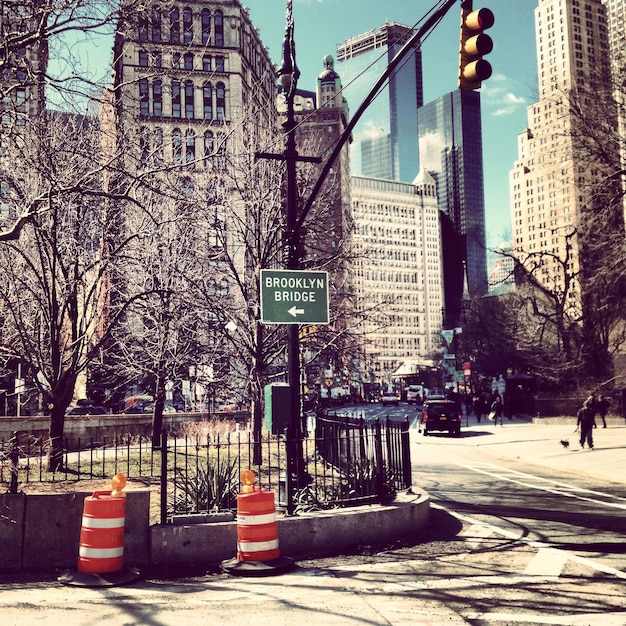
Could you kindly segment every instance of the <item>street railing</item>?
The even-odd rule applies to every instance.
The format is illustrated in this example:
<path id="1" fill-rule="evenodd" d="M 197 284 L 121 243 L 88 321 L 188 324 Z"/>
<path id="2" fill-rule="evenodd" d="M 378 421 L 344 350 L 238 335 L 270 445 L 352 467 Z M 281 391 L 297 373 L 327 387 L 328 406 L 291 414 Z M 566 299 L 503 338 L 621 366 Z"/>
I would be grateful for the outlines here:
<path id="1" fill-rule="evenodd" d="M 129 479 L 158 486 L 160 493 L 160 519 L 166 523 L 175 515 L 236 509 L 242 469 L 254 469 L 258 487 L 276 492 L 278 508 L 286 506 L 286 484 L 287 458 L 285 437 L 265 432 L 257 435 L 249 430 L 218 432 L 208 430 L 206 424 L 177 431 L 163 431 L 160 449 L 153 449 L 151 438 L 122 436 L 96 441 L 83 441 L 75 450 L 65 452 L 62 467 L 54 472 L 48 470 L 46 442 L 25 432 L 16 432 L 10 439 L 0 440 L 0 484 L 10 493 L 17 493 L 22 485 L 36 483 L 109 479 L 120 471 Z M 307 480 L 295 493 L 295 512 L 391 501 L 396 493 L 411 486 L 411 468 L 408 419 L 398 423 L 389 419 L 371 421 L 328 414 L 318 416 L 308 434 L 301 440 Z"/>

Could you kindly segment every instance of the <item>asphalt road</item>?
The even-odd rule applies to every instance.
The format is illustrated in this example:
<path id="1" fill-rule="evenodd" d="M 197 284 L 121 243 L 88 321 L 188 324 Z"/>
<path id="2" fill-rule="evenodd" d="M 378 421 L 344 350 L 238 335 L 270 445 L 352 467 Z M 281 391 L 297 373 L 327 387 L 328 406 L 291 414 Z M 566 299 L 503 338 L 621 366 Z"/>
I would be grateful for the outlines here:
<path id="1" fill-rule="evenodd" d="M 61 586 L 53 579 L 15 583 L 0 580 L 0 611 L 3 626 L 40 622 L 70 626 L 97 624 L 163 626 L 215 624 L 281 624 L 427 625 L 517 626 L 535 624 L 577 626 L 626 626 L 626 484 L 586 477 L 582 474 L 525 463 L 514 457 L 501 455 L 488 443 L 496 438 L 493 425 L 485 423 L 464 428 L 460 439 L 437 433 L 424 437 L 412 429 L 413 484 L 428 491 L 432 500 L 432 524 L 412 545 L 396 545 L 385 550 L 297 563 L 295 571 L 275 577 L 251 579 L 214 574 L 175 579 L 146 578 L 130 586 L 110 589 L 78 589 Z M 396 408 L 373 405 L 365 409 L 367 417 L 416 415 L 415 409 L 403 404 Z M 597 454 L 595 450 L 570 454 Z"/>
<path id="2" fill-rule="evenodd" d="M 495 432 L 493 424 L 485 421 L 478 425 L 473 417 L 465 420 L 461 438 L 450 437 L 444 433 L 431 433 L 427 438 L 417 432 L 414 419 L 417 414 L 415 407 L 401 404 L 398 408 L 373 405 L 364 409 L 365 418 L 388 417 L 396 419 L 408 414 L 413 424 L 412 437 L 413 484 L 430 493 L 433 513 L 428 539 L 391 557 L 415 559 L 419 564 L 419 579 L 424 588 L 418 597 L 441 603 L 472 624 L 626 624 L 626 600 L 622 591 L 626 578 L 626 484 L 523 462 L 513 456 L 502 455 L 491 445 Z M 580 465 L 584 468 L 585 456 L 580 456 Z"/>
<path id="3" fill-rule="evenodd" d="M 448 568 L 454 570 L 454 582 L 466 582 L 462 601 L 434 591 L 449 607 L 454 606 L 471 623 L 528 624 L 626 624 L 626 600 L 623 591 L 626 576 L 626 485 L 591 479 L 583 475 L 525 464 L 517 460 L 490 456 L 476 441 L 493 435 L 493 426 L 485 424 L 466 428 L 460 440 L 440 435 L 414 437 L 413 458 L 414 483 L 425 489 L 431 496 L 436 519 L 440 520 L 444 537 L 419 547 L 436 558 L 426 561 L 432 568 L 434 580 L 440 580 Z M 458 520 L 456 530 L 450 519 Z M 490 617 L 483 622 L 480 615 Z"/>

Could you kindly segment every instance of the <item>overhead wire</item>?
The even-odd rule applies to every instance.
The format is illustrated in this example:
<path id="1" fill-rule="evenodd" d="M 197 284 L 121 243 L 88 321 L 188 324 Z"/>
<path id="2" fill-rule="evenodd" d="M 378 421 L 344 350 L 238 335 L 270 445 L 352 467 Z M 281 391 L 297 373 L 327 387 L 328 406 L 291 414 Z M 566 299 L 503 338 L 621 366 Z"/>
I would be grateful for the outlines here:
<path id="1" fill-rule="evenodd" d="M 377 56 L 352 79 L 337 92 L 337 96 L 342 96 L 343 92 L 365 75 L 383 58 L 387 55 L 387 48 L 383 48 L 378 56 Z M 376 100 L 384 91 L 388 87 L 390 79 L 396 76 L 399 71 L 409 62 L 410 58 L 408 55 L 403 62 L 396 68 L 384 84 L 377 92 L 372 101 Z M 446 0 L 440 0 L 440 2 L 436 5 L 411 27 L 411 31 L 415 32 L 421 23 L 428 19 L 428 16 L 437 11 L 445 4 Z M 300 127 L 306 125 L 316 114 L 318 110 L 313 110 L 309 113 L 303 112 L 296 124 L 296 130 Z M 415 49 L 421 50 L 422 45 L 432 33 L 436 26 L 443 20 L 443 15 L 420 40 Z M 329 143 L 318 156 L 322 158 L 333 150 L 336 144 L 337 140 Z M 285 134 L 280 134 L 278 138 L 268 143 L 265 149 L 284 143 Z M 392 45 L 401 43 L 402 39 L 398 37 L 392 42 Z M 349 38 L 346 43 L 350 41 Z"/>

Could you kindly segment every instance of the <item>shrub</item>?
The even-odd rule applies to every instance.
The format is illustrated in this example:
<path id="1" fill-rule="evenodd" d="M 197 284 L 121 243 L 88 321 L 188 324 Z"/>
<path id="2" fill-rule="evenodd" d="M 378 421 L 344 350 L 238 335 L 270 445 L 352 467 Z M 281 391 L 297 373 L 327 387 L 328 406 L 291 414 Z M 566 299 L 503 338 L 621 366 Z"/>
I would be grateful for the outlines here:
<path id="1" fill-rule="evenodd" d="M 186 472 L 177 467 L 173 483 L 173 495 L 168 504 L 168 514 L 176 514 L 194 512 L 227 510 L 236 506 L 236 500 L 239 489 L 238 460 L 236 457 L 230 461 L 222 460 L 199 466 L 195 472 Z"/>

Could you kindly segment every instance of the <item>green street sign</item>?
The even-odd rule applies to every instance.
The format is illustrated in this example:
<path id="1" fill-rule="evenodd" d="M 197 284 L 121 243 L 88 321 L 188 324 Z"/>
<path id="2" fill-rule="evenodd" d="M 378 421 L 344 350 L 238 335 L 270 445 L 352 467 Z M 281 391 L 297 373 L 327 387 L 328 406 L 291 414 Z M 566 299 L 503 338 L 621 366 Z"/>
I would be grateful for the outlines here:
<path id="1" fill-rule="evenodd" d="M 328 272 L 319 271 L 285 270 L 261 270 L 261 288 L 260 292 L 261 308 L 261 322 L 268 324 L 276 323 L 283 324 L 307 324 L 312 323 L 329 324 Z"/>

